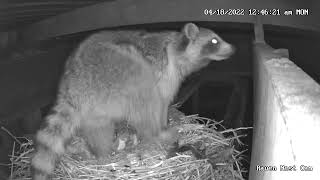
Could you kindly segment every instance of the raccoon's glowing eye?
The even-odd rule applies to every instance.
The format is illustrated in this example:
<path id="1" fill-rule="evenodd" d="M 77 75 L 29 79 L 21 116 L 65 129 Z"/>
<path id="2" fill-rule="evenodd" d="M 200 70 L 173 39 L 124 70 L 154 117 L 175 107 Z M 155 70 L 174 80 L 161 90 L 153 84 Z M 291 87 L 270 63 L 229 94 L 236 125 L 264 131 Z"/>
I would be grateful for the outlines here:
<path id="1" fill-rule="evenodd" d="M 218 42 L 219 41 L 215 38 L 214 38 L 210 41 L 214 44 L 217 44 Z"/>

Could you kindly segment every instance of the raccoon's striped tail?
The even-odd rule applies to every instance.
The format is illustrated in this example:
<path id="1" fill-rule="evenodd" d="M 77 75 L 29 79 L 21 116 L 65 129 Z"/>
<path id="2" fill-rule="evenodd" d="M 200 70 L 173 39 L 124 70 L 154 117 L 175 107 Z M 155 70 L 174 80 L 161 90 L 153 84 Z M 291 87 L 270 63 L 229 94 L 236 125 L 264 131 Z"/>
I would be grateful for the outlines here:
<path id="1" fill-rule="evenodd" d="M 47 124 L 45 128 L 40 130 L 36 135 L 37 145 L 37 149 L 35 154 L 31 162 L 32 167 L 33 171 L 33 180 L 47 180 L 54 170 L 57 161 L 60 156 L 64 154 L 66 141 L 71 138 L 77 126 L 78 121 L 72 117 L 72 109 L 69 105 L 65 105 L 57 104 L 54 109 L 54 113 L 46 117 L 46 122 Z"/>

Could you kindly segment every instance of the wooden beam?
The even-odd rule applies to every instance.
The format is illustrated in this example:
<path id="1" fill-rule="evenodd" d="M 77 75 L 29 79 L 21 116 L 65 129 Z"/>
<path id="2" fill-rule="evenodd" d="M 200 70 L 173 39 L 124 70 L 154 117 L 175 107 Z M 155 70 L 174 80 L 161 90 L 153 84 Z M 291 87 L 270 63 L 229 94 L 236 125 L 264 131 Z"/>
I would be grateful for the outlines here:
<path id="1" fill-rule="evenodd" d="M 26 28 L 22 33 L 22 37 L 28 40 L 39 40 L 57 36 L 92 30 L 103 28 L 150 23 L 188 21 L 204 21 L 227 22 L 254 23 L 254 15 L 249 15 L 249 10 L 254 8 L 257 10 L 268 9 L 269 14 L 264 16 L 263 23 L 267 24 L 297 28 L 316 31 L 320 31 L 320 23 L 311 11 L 308 16 L 296 16 L 298 15 L 287 16 L 283 15 L 285 10 L 294 10 L 300 8 L 310 8 L 312 11 L 312 4 L 308 3 L 304 3 L 296 0 L 288 1 L 283 1 L 273 0 L 267 1 L 245 0 L 241 1 L 229 0 L 220 1 L 208 0 L 203 0 L 200 2 L 197 0 L 144 0 L 118 0 L 114 1 L 101 3 L 74 10 L 36 23 Z M 239 14 L 243 11 L 243 15 L 217 15 L 217 9 L 230 10 L 234 10 L 238 9 Z M 215 15 L 207 15 L 203 12 L 207 9 L 215 12 Z M 271 15 L 273 9 L 279 9 L 281 15 Z"/>
<path id="2" fill-rule="evenodd" d="M 10 3 L 4 4 L 1 8 L 0 6 L 0 10 L 3 10 L 11 8 L 17 8 L 24 7 L 22 8 L 33 6 L 48 6 L 59 5 L 66 6 L 71 5 L 69 6 L 82 5 L 86 5 L 94 3 L 95 2 L 80 1 L 76 2 L 78 1 L 62 2 L 64 1 L 48 1 L 44 2 L 33 2 L 15 3 Z"/>
<path id="3" fill-rule="evenodd" d="M 165 22 L 190 21 L 202 21 L 253 22 L 253 16 L 243 15 L 245 16 L 232 16 L 204 15 L 204 9 L 231 8 L 240 8 L 247 9 L 247 5 L 240 3 L 230 4 L 231 0 L 222 1 L 202 0 L 200 4 L 197 0 L 160 0 L 118 0 L 116 1 L 102 3 L 82 8 L 53 17 L 32 25 L 24 30 L 23 37 L 28 40 L 37 40 L 44 39 L 51 37 L 86 31 L 103 28 L 139 24 Z"/>
<path id="4" fill-rule="evenodd" d="M 266 44 L 258 43 L 254 43 L 254 78 L 254 116 L 252 149 L 249 180 L 292 179 L 318 179 L 320 176 L 320 171 L 316 171 L 320 166 L 320 157 L 316 155 L 320 150 L 320 146 L 312 142 L 305 140 L 311 137 L 320 137 L 320 125 L 319 121 L 320 117 L 320 86 L 300 68 L 287 58 L 288 54 L 288 50 L 275 50 Z M 279 171 L 280 165 L 290 164 L 295 165 L 297 169 L 297 173 L 283 173 Z M 306 164 L 313 169 L 307 173 L 299 173 L 301 166 Z M 275 171 L 264 171 L 266 168 L 270 169 L 279 168 Z"/>
<path id="5" fill-rule="evenodd" d="M 255 21 L 254 28 L 255 38 L 255 42 L 258 43 L 265 43 L 264 36 L 264 31 L 263 27 L 262 18 L 261 16 L 256 16 Z"/>
<path id="6" fill-rule="evenodd" d="M 72 7 L 57 7 L 49 8 L 51 7 L 47 7 L 45 8 L 29 9 L 25 9 L 19 10 L 15 9 L 7 11 L 0 11 L 0 17 L 5 17 L 7 18 L 13 15 L 24 14 L 38 13 L 51 12 L 61 12 L 72 9 L 70 8 Z"/>
<path id="7" fill-rule="evenodd" d="M 11 22 L 13 21 L 11 20 L 15 20 L 21 18 L 31 18 L 36 19 L 40 17 L 46 16 L 50 16 L 55 15 L 59 12 L 41 12 L 43 13 L 38 13 L 22 14 L 18 14 L 12 15 L 9 17 L 0 17 L 0 22 L 8 21 Z"/>

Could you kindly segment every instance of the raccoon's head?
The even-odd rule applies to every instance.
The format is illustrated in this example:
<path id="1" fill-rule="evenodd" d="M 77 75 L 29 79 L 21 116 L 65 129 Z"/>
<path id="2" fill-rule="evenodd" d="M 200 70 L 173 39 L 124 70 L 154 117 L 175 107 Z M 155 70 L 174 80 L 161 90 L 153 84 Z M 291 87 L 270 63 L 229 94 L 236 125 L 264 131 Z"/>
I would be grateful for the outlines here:
<path id="1" fill-rule="evenodd" d="M 232 45 L 226 42 L 215 33 L 209 29 L 196 27 L 196 25 L 192 23 L 188 23 L 183 27 L 182 31 L 184 35 L 184 41 L 186 45 L 185 53 L 188 55 L 191 61 L 196 61 L 193 63 L 202 63 L 198 61 L 201 61 L 205 59 L 216 60 L 216 61 L 223 60 L 228 58 L 234 53 L 235 49 Z"/>

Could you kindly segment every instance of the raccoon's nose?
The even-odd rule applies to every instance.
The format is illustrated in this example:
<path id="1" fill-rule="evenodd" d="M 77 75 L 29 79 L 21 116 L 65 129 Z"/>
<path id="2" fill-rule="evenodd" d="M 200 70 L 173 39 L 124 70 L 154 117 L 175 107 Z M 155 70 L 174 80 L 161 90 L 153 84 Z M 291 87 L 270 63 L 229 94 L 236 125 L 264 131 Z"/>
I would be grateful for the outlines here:
<path id="1" fill-rule="evenodd" d="M 236 47 L 232 45 L 230 45 L 230 51 L 229 56 L 233 55 L 236 51 Z"/>
<path id="2" fill-rule="evenodd" d="M 227 43 L 225 44 L 221 47 L 221 54 L 222 56 L 229 57 L 234 54 L 236 50 L 235 46 L 234 46 L 230 44 Z"/>

